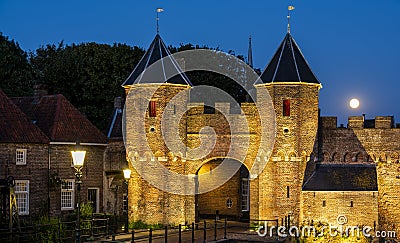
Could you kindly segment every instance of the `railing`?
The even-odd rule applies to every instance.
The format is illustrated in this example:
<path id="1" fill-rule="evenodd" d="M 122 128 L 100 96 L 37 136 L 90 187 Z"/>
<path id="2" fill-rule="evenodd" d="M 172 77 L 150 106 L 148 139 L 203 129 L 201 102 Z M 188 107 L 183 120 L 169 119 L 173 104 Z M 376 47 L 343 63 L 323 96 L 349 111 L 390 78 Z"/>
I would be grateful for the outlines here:
<path id="1" fill-rule="evenodd" d="M 56 222 L 52 221 L 51 223 L 39 224 L 25 224 L 25 226 L 17 227 L 11 229 L 7 227 L 0 228 L 0 242 L 4 243 L 8 242 L 12 243 L 19 242 L 74 242 L 75 236 L 76 221 L 64 221 L 57 218 Z M 110 222 L 109 218 L 105 217 L 103 218 L 95 218 L 88 220 L 81 220 L 81 233 L 82 241 L 89 241 L 106 237 L 110 235 Z"/>
<path id="2" fill-rule="evenodd" d="M 199 241 L 203 242 L 214 241 L 218 240 L 227 239 L 227 226 L 228 222 L 225 218 L 224 220 L 216 220 L 204 221 L 197 223 L 193 223 L 188 225 L 184 225 L 180 224 L 177 226 L 172 227 L 170 226 L 164 226 L 164 228 L 154 229 L 137 229 L 131 230 L 130 235 L 125 235 L 121 237 L 117 237 L 119 241 L 142 242 L 146 241 L 152 243 L 156 238 L 158 243 L 162 238 L 165 243 L 171 242 L 172 243 L 180 243 L 184 241 L 199 242 Z M 115 238 L 110 241 L 116 240 Z M 102 241 L 105 242 L 106 240 Z"/>
<path id="3" fill-rule="evenodd" d="M 251 220 L 248 222 L 228 221 L 227 219 L 217 220 L 203 220 L 199 222 L 186 225 L 170 226 L 165 226 L 161 228 L 139 229 L 130 230 L 128 234 L 121 234 L 124 230 L 118 225 L 118 221 L 105 216 L 102 218 L 95 218 L 88 220 L 81 220 L 81 236 L 82 242 L 98 241 L 105 242 L 125 241 L 136 242 L 152 242 L 157 239 L 157 242 L 173 243 L 190 242 L 207 242 L 228 239 L 235 239 L 244 240 L 251 239 L 254 241 L 261 240 L 260 235 L 257 234 L 257 230 L 261 225 L 268 224 L 268 227 L 273 226 L 277 227 L 280 226 L 281 220 Z M 57 222 L 48 224 L 40 224 L 25 226 L 19 229 L 0 229 L 0 242 L 10 243 L 21 242 L 74 242 L 75 228 L 75 221 L 63 221 L 59 219 Z M 272 241 L 278 241 L 280 240 L 275 233 L 269 240 Z M 290 218 L 282 220 L 285 225 L 290 227 Z"/>

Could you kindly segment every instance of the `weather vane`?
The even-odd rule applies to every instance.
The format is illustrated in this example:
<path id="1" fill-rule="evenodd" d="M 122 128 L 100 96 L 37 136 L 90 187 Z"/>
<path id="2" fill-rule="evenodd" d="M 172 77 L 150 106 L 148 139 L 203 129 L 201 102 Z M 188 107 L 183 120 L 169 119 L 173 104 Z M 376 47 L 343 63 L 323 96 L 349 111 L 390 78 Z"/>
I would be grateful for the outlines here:
<path id="1" fill-rule="evenodd" d="M 288 8 L 288 12 L 287 17 L 288 21 L 287 30 L 289 34 L 290 32 L 290 11 L 291 11 L 295 9 L 295 7 L 291 5 L 289 5 Z"/>
<path id="2" fill-rule="evenodd" d="M 157 8 L 156 11 L 156 20 L 157 34 L 159 34 L 159 13 L 163 12 L 165 10 L 162 8 Z"/>

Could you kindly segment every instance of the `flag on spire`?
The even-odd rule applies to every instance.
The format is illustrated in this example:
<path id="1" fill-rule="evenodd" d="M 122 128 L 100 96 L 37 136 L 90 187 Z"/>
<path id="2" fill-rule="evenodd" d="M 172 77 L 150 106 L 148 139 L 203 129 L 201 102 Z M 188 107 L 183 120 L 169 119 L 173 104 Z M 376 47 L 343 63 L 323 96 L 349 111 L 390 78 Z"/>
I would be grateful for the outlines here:
<path id="1" fill-rule="evenodd" d="M 288 11 L 294 10 L 296 8 L 294 6 L 290 5 L 288 7 Z"/>
<path id="2" fill-rule="evenodd" d="M 156 24 L 157 34 L 159 34 L 159 15 L 157 15 L 165 10 L 162 8 L 157 8 L 156 11 Z"/>

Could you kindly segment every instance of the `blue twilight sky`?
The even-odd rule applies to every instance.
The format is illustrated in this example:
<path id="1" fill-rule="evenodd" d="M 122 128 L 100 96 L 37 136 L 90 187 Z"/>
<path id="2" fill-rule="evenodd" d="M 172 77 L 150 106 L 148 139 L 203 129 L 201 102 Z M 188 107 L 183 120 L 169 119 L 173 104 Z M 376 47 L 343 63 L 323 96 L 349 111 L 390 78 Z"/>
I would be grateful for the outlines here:
<path id="1" fill-rule="evenodd" d="M 20 1 L 14 0 L 0 0 L 0 32 L 17 41 L 24 50 L 34 50 L 44 44 L 56 44 L 62 40 L 67 44 L 86 42 L 110 43 L 119 42 L 147 48 L 155 34 L 155 9 L 160 6 L 166 10 L 160 14 L 160 33 L 167 45 L 176 45 L 188 43 L 218 47 L 225 51 L 234 50 L 236 54 L 247 55 L 248 38 L 250 34 L 253 39 L 253 54 L 254 66 L 264 69 L 285 35 L 287 22 L 286 18 L 288 5 L 295 5 L 291 20 L 292 33 L 314 72 L 323 85 L 320 95 L 320 104 L 322 115 L 338 115 L 340 123 L 347 123 L 347 116 L 365 114 L 369 118 L 379 115 L 394 115 L 400 123 L 400 74 L 400 46 L 399 18 L 400 0 L 337 0 L 333 1 L 309 0 L 204 0 L 200 1 L 182 0 L 107 0 L 71 0 L 67 1 L 33 0 Z M 359 98 L 361 105 L 357 110 L 351 110 L 347 102 L 353 97 Z"/>

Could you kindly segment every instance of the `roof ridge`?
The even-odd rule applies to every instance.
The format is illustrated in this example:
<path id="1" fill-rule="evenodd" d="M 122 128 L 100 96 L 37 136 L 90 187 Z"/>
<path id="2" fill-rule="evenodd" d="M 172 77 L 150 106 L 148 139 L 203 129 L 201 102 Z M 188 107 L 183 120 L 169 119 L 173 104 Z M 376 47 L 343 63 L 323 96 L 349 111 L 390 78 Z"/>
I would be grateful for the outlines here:
<path id="1" fill-rule="evenodd" d="M 309 67 L 310 71 L 317 80 L 319 84 L 320 83 L 321 83 L 313 71 L 310 67 L 310 66 L 307 60 L 304 56 L 303 52 L 302 52 L 300 47 L 298 45 L 294 38 L 292 38 L 293 41 L 295 45 L 299 51 L 305 62 L 308 67 Z"/>
<path id="2" fill-rule="evenodd" d="M 294 63 L 296 70 L 297 75 L 299 80 L 300 83 L 301 81 L 301 79 L 297 63 L 293 47 L 293 43 L 292 40 L 294 39 L 290 38 L 289 39 L 289 40 L 291 48 L 290 48 L 294 62 Z M 290 32 L 289 33 L 290 35 Z"/>

